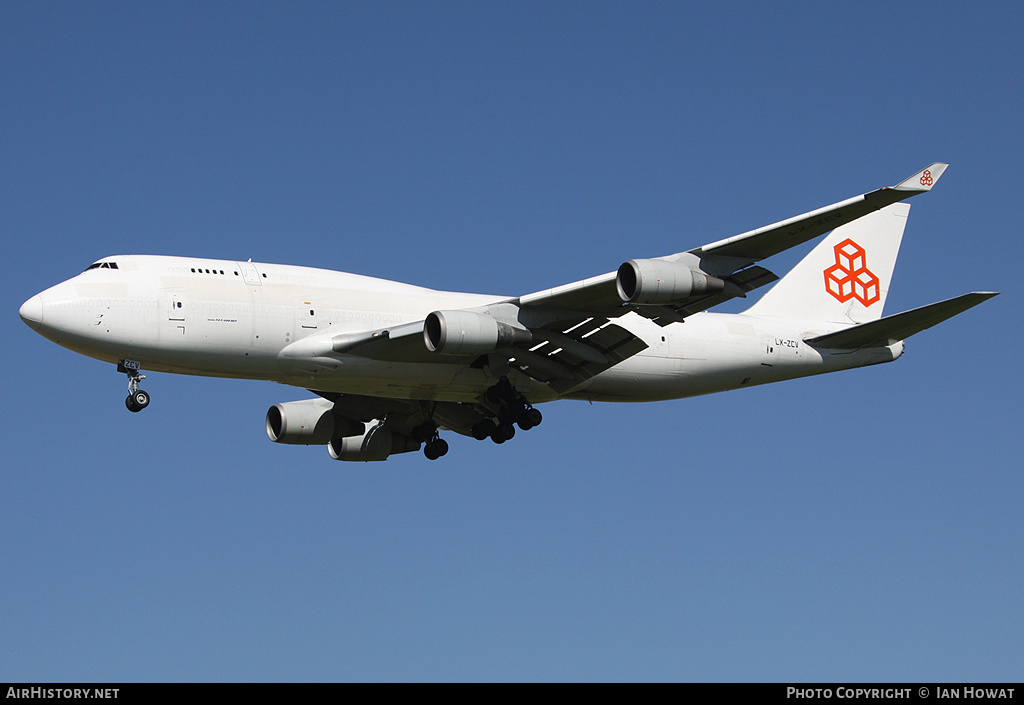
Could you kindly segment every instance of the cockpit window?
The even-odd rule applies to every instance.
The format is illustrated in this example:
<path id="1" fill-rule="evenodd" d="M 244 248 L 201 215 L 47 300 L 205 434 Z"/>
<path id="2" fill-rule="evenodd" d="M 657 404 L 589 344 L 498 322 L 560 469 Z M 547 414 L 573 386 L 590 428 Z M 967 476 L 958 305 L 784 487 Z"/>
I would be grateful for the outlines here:
<path id="1" fill-rule="evenodd" d="M 118 266 L 116 262 L 98 262 L 89 266 L 85 271 L 87 271 L 98 268 L 118 269 Z"/>

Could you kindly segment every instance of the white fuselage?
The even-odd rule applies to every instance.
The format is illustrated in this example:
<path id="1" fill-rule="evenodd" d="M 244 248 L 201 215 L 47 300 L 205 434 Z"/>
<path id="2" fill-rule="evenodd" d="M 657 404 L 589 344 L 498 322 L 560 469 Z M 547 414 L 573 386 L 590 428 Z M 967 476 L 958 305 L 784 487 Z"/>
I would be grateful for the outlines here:
<path id="1" fill-rule="evenodd" d="M 93 268 L 43 292 L 25 304 L 21 314 L 36 331 L 69 349 L 105 361 L 138 360 L 144 369 L 185 374 L 267 380 L 316 390 L 395 398 L 470 402 L 495 382 L 485 371 L 440 356 L 437 363 L 384 362 L 355 355 L 310 353 L 316 346 L 295 343 L 419 322 L 434 310 L 473 308 L 507 300 L 511 297 L 444 292 L 370 277 L 308 267 L 160 256 L 131 255 L 106 258 L 118 268 Z M 644 341 L 649 347 L 561 396 L 598 401 L 645 401 L 687 397 L 894 360 L 902 353 L 902 343 L 850 352 L 819 350 L 802 341 L 830 330 L 819 323 L 776 318 L 704 312 L 664 327 L 631 312 L 614 321 Z M 527 399 L 535 403 L 559 398 L 548 386 L 521 376 Z"/>

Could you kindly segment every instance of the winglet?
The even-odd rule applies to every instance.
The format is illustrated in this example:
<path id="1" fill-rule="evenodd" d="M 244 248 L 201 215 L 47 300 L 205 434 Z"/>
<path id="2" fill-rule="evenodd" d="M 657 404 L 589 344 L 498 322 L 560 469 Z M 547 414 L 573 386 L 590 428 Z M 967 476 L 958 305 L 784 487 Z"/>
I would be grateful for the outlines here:
<path id="1" fill-rule="evenodd" d="M 946 163 L 936 162 L 893 187 L 894 190 L 911 191 L 923 192 L 924 191 L 929 191 L 941 176 L 949 165 Z"/>

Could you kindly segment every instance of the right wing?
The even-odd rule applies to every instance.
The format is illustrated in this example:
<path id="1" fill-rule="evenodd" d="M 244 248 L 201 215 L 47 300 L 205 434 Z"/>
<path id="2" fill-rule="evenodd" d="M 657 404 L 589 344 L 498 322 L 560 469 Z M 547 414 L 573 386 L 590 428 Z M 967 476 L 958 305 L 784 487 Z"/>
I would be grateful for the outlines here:
<path id="1" fill-rule="evenodd" d="M 730 257 L 751 263 L 778 253 L 807 241 L 870 213 L 910 197 L 930 190 L 949 165 L 945 163 L 934 163 L 893 187 L 886 187 L 792 218 L 700 247 L 689 252 L 703 256 Z"/>
<path id="2" fill-rule="evenodd" d="M 644 306 L 626 304 L 617 289 L 617 273 L 613 272 L 519 297 L 515 302 L 522 307 L 559 309 L 616 317 L 632 310 L 666 325 L 735 297 L 745 297 L 747 292 L 775 281 L 779 277 L 759 266 L 752 266 L 755 262 L 803 243 L 872 212 L 931 189 L 948 166 L 944 163 L 934 163 L 896 185 L 880 189 L 782 221 L 686 251 L 655 259 L 664 262 L 678 263 L 723 280 L 724 290 L 688 300 L 682 305 Z"/>

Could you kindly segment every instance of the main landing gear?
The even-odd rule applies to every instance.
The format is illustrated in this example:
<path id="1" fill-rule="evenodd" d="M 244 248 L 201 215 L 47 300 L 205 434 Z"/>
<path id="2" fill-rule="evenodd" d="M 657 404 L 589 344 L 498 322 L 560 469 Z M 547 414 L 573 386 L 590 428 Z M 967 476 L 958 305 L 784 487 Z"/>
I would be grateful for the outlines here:
<path id="1" fill-rule="evenodd" d="M 124 402 L 129 411 L 136 413 L 147 407 L 150 402 L 150 397 L 148 393 L 138 388 L 141 380 L 145 379 L 145 375 L 140 374 L 139 369 L 139 363 L 132 361 L 126 360 L 118 365 L 118 371 L 122 372 L 127 374 L 129 394 Z"/>
<path id="2" fill-rule="evenodd" d="M 448 453 L 449 447 L 448 443 L 440 437 L 437 427 L 431 422 L 427 421 L 413 429 L 413 438 L 424 443 L 423 451 L 426 458 L 430 460 L 436 460 Z"/>
<path id="3" fill-rule="evenodd" d="M 427 459 L 431 460 L 435 460 L 446 455 L 449 449 L 448 443 L 443 439 L 439 437 L 436 437 L 426 443 L 424 447 L 424 454 Z"/>
<path id="4" fill-rule="evenodd" d="M 490 437 L 494 443 L 501 444 L 514 438 L 516 424 L 523 431 L 527 431 L 539 425 L 543 418 L 541 412 L 528 403 L 523 396 L 512 387 L 507 378 L 502 378 L 499 382 L 490 388 L 484 395 L 487 402 L 496 412 L 494 419 L 485 419 L 475 424 L 470 432 L 478 441 Z"/>

